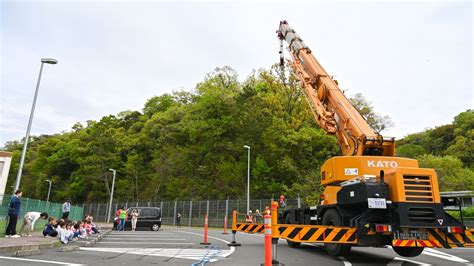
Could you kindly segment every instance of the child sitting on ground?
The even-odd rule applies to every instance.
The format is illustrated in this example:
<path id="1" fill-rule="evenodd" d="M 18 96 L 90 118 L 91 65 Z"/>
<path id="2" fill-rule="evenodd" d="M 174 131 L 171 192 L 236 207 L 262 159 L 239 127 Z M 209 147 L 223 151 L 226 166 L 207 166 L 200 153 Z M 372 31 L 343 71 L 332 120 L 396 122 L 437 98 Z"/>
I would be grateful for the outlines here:
<path id="1" fill-rule="evenodd" d="M 58 233 L 57 236 L 61 242 L 61 243 L 66 244 L 68 243 L 68 235 L 66 227 L 66 223 L 65 222 L 61 220 L 59 223 L 59 226 L 57 230 Z"/>
<path id="2" fill-rule="evenodd" d="M 78 222 L 80 225 L 80 231 L 81 233 L 80 238 L 87 239 L 88 239 L 87 232 L 86 228 L 84 227 L 84 223 L 80 221 Z"/>
<path id="3" fill-rule="evenodd" d="M 90 223 L 86 220 L 83 220 L 83 228 L 87 231 L 85 232 L 89 235 L 92 234 L 92 227 Z"/>
<path id="4" fill-rule="evenodd" d="M 75 222 L 72 228 L 73 234 L 73 239 L 77 240 L 81 235 L 81 231 L 80 222 Z"/>
<path id="5" fill-rule="evenodd" d="M 57 234 L 56 227 L 57 225 L 57 221 L 54 217 L 50 217 L 48 218 L 48 222 L 45 226 L 43 232 L 43 236 L 46 237 L 56 237 L 58 233 Z"/>
<path id="6" fill-rule="evenodd" d="M 97 225 L 93 222 L 93 217 L 89 215 L 86 219 L 87 219 L 87 220 L 91 225 L 91 230 L 96 234 L 100 233 L 99 232 Z"/>
<path id="7" fill-rule="evenodd" d="M 90 230 L 90 234 L 95 234 L 99 233 L 99 232 L 96 227 L 94 223 L 93 224 L 91 220 L 87 220 L 87 222 L 86 222 L 88 227 Z"/>
<path id="8" fill-rule="evenodd" d="M 73 230 L 72 223 L 68 223 L 66 227 L 67 230 L 66 235 L 68 242 L 70 242 L 75 241 L 73 235 L 74 237 L 74 232 Z"/>

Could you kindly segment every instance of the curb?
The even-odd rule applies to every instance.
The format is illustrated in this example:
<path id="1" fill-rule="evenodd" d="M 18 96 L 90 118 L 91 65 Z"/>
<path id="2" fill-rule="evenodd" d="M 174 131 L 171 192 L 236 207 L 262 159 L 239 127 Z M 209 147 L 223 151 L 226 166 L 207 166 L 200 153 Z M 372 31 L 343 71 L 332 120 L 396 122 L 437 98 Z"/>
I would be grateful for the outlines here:
<path id="1" fill-rule="evenodd" d="M 113 230 L 111 229 L 109 229 L 106 231 L 102 234 L 101 234 L 96 238 L 90 241 L 86 242 L 84 246 L 87 247 L 91 247 L 93 246 L 99 241 L 107 235 Z"/>
<path id="2" fill-rule="evenodd" d="M 42 253 L 39 248 L 38 249 L 26 250 L 18 250 L 13 252 L 13 256 L 18 257 L 22 257 L 36 255 L 41 255 Z"/>
<path id="3" fill-rule="evenodd" d="M 80 249 L 79 246 L 75 245 L 70 245 L 72 246 L 64 246 L 60 247 L 59 251 L 62 252 L 78 251 Z"/>
<path id="4" fill-rule="evenodd" d="M 2 247 L 0 249 L 0 253 L 11 253 L 15 254 L 18 252 L 22 253 L 22 252 L 26 253 L 26 251 L 31 251 L 36 250 L 47 249 L 56 247 L 60 246 L 60 244 L 59 240 L 55 240 L 48 243 L 37 244 L 23 245 L 14 246 Z"/>

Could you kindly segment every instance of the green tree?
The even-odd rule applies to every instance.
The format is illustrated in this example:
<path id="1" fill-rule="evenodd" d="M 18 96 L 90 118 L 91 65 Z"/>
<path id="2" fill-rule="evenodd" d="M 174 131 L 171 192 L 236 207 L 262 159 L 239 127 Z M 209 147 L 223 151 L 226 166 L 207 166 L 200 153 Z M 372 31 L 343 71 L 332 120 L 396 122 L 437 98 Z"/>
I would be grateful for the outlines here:
<path id="1" fill-rule="evenodd" d="M 386 129 L 394 126 L 394 124 L 389 116 L 385 115 L 385 117 L 375 113 L 373 107 L 369 101 L 367 101 L 363 95 L 358 93 L 348 99 L 351 103 L 367 122 L 372 129 L 376 132 L 381 132 Z"/>
<path id="2" fill-rule="evenodd" d="M 421 155 L 426 154 L 426 150 L 420 145 L 410 143 L 408 144 L 402 145 L 400 146 L 396 149 L 397 155 L 401 157 L 414 158 Z"/>
<path id="3" fill-rule="evenodd" d="M 319 168 L 325 160 L 337 154 L 338 150 L 335 138 L 326 134 L 313 119 L 296 78 L 290 74 L 284 81 L 277 67 L 267 70 L 255 71 L 241 83 L 235 71 L 228 67 L 221 67 L 208 74 L 196 87 L 193 93 L 180 91 L 153 97 L 145 103 L 142 112 L 131 110 L 89 121 L 85 124 L 76 123 L 69 132 L 52 135 L 33 136 L 28 150 L 22 185 L 28 197 L 45 197 L 47 190 L 46 178 L 52 178 L 54 187 L 53 200 L 61 201 L 70 196 L 74 202 L 106 202 L 110 194 L 112 168 L 117 170 L 114 198 L 119 201 L 189 199 L 205 199 L 246 198 L 247 153 L 243 146 L 251 145 L 251 198 L 267 198 L 284 194 L 290 197 L 301 196 L 308 202 L 316 203 L 319 197 L 320 185 Z M 4 149 L 14 152 L 9 182 L 14 182 L 22 147 L 21 143 L 13 141 L 6 144 Z M 373 120 L 373 110 L 366 101 L 362 101 L 368 108 Z M 411 152 L 408 146 L 404 149 L 414 157 L 420 153 Z M 464 116 L 459 119 L 464 126 Z M 417 145 L 425 148 L 425 142 Z"/>
<path id="4" fill-rule="evenodd" d="M 451 156 L 436 156 L 427 154 L 421 156 L 417 158 L 421 167 L 428 168 L 432 168 L 436 171 L 440 188 L 440 191 L 474 190 L 474 171 L 463 167 L 462 161 L 455 157 Z"/>

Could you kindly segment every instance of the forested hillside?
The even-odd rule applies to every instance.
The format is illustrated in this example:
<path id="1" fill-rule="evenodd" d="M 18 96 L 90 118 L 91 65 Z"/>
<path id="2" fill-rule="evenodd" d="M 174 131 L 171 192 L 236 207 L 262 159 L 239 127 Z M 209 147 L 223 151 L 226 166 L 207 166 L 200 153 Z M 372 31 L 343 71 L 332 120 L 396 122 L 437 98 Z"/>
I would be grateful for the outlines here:
<path id="1" fill-rule="evenodd" d="M 402 139 L 397 142 L 397 154 L 404 157 L 417 158 L 421 167 L 433 168 L 436 170 L 441 188 L 445 191 L 458 190 L 474 190 L 474 110 L 468 110 L 456 116 L 452 124 L 445 125 L 426 130 L 420 133 L 411 134 Z"/>
<path id="2" fill-rule="evenodd" d="M 70 132 L 33 137 L 28 149 L 21 185 L 25 196 L 33 198 L 45 198 L 48 190 L 46 179 L 53 178 L 52 201 L 61 201 L 70 196 L 74 202 L 107 202 L 112 178 L 111 168 L 118 169 L 114 198 L 123 201 L 150 201 L 164 199 L 206 199 L 245 198 L 246 185 L 247 153 L 243 146 L 251 145 L 251 198 L 278 196 L 283 193 L 290 197 L 299 195 L 309 202 L 315 202 L 319 194 L 319 168 L 326 159 L 338 154 L 338 148 L 334 137 L 326 135 L 314 122 L 295 79 L 291 78 L 283 84 L 276 69 L 254 73 L 243 82 L 239 82 L 236 73 L 227 67 L 217 69 L 196 86 L 195 93 L 181 91 L 154 97 L 146 102 L 142 111 L 127 111 L 104 117 L 98 121 L 87 121 L 87 125 L 75 124 Z M 458 115 L 453 124 L 407 136 L 399 142 L 399 155 L 418 158 L 423 166 L 435 168 L 440 175 L 442 189 L 474 189 L 473 162 L 473 150 L 474 122 L 472 110 Z M 380 130 L 391 124 L 389 118 L 376 115 L 370 106 L 361 95 L 356 95 L 352 100 L 374 127 Z M 14 154 L 7 188 L 13 184 L 17 174 L 22 145 L 19 141 L 7 142 L 4 148 Z"/>
<path id="3" fill-rule="evenodd" d="M 239 83 L 236 72 L 228 67 L 217 69 L 196 86 L 195 94 L 183 91 L 154 97 L 147 101 L 142 111 L 127 111 L 104 117 L 98 121 L 88 121 L 87 125 L 75 124 L 70 132 L 47 136 L 35 136 L 29 146 L 21 184 L 26 196 L 41 199 L 47 194 L 47 184 L 44 180 L 51 177 L 53 181 L 52 201 L 59 201 L 70 195 L 74 202 L 104 202 L 108 200 L 112 174 L 108 168 L 117 168 L 117 179 L 114 197 L 121 200 L 206 199 L 244 198 L 246 189 L 247 151 L 242 146 L 251 145 L 251 197 L 269 197 L 283 193 L 290 195 L 302 194 L 316 199 L 319 186 L 319 167 L 326 159 L 337 154 L 338 148 L 335 139 L 327 135 L 315 125 L 294 79 L 283 85 L 275 73 L 268 71 L 253 74 L 243 83 Z M 16 141 L 6 143 L 6 150 L 13 151 L 14 155 L 8 183 L 12 185 L 17 173 L 22 144 Z"/>

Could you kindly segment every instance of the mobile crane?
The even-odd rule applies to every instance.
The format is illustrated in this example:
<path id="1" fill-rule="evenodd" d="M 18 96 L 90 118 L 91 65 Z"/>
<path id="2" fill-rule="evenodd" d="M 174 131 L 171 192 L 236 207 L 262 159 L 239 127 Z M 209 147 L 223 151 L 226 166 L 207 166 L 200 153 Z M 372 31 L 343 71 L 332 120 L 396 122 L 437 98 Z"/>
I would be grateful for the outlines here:
<path id="1" fill-rule="evenodd" d="M 283 41 L 287 42 L 292 59 L 289 63 L 294 74 L 299 80 L 312 114 L 317 124 L 329 134 L 335 135 L 342 154 L 326 161 L 321 168 L 321 183 L 324 188 L 319 206 L 285 210 L 279 214 L 278 219 L 280 237 L 287 239 L 288 245 L 296 248 L 303 242 L 322 242 L 330 255 L 339 256 L 347 254 L 353 245 L 382 247 L 388 245 L 401 256 L 413 257 L 422 253 L 424 247 L 441 247 L 448 248 L 472 245 L 472 234 L 463 224 L 444 211 L 444 206 L 456 204 L 455 199 L 444 199 L 440 197 L 436 172 L 432 169 L 420 168 L 415 159 L 395 157 L 395 139 L 384 137 L 372 129 L 361 115 L 352 105 L 338 86 L 338 82 L 331 77 L 314 57 L 312 52 L 286 21 L 281 21 L 277 33 L 280 40 L 280 63 L 284 65 L 283 50 Z"/>

